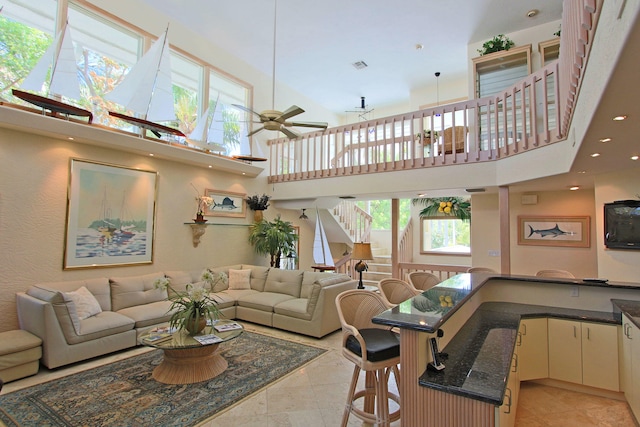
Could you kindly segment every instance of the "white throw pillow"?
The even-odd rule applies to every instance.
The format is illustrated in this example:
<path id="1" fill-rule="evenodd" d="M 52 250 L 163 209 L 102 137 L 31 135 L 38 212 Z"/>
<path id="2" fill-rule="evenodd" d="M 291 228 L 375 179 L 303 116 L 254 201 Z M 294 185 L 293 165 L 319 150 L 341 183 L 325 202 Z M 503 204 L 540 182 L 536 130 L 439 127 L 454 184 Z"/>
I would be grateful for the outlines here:
<path id="1" fill-rule="evenodd" d="M 102 312 L 100 304 L 94 296 L 86 287 L 82 286 L 78 290 L 66 293 L 66 296 L 72 300 L 75 306 L 77 314 L 79 319 L 82 320 Z"/>
<path id="2" fill-rule="evenodd" d="M 250 283 L 251 269 L 237 270 L 229 269 L 229 290 L 251 290 Z"/>

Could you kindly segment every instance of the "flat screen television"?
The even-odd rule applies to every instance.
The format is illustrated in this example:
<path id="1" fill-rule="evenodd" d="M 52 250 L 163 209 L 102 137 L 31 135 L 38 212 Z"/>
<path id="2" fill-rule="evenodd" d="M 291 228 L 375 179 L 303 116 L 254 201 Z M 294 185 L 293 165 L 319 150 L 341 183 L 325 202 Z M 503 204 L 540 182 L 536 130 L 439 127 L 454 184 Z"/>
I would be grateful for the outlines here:
<path id="1" fill-rule="evenodd" d="M 640 200 L 625 200 L 604 204 L 604 219 L 605 247 L 613 249 L 640 249 Z"/>

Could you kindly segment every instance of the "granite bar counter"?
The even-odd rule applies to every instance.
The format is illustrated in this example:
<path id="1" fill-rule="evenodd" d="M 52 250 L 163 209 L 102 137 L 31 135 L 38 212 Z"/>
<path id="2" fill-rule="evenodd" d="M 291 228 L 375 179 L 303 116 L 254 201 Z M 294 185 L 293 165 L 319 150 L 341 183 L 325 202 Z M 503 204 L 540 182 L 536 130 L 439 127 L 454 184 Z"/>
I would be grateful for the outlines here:
<path id="1" fill-rule="evenodd" d="M 372 322 L 400 328 L 401 342 L 402 386 L 403 404 L 401 408 L 402 426 L 494 425 L 499 413 L 496 409 L 505 402 L 505 394 L 521 320 L 529 318 L 554 318 L 613 325 L 621 324 L 621 312 L 637 316 L 635 320 L 640 322 L 640 288 L 637 284 L 585 281 L 578 279 L 562 279 L 480 273 L 468 273 L 455 276 L 375 317 Z M 435 337 L 440 329 L 445 335 L 439 339 L 442 351 L 449 355 L 444 362 L 446 368 L 441 371 L 426 369 L 431 360 L 427 344 L 429 337 Z"/>

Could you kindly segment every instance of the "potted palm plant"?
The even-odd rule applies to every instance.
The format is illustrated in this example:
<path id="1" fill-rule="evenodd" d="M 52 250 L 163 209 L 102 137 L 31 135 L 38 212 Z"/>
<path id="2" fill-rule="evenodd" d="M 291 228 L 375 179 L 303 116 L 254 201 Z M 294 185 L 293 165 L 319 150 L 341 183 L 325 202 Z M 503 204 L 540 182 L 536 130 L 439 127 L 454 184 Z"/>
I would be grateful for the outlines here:
<path id="1" fill-rule="evenodd" d="M 280 261 L 283 254 L 295 253 L 295 243 L 298 238 L 292 222 L 282 220 L 278 214 L 277 218 L 272 221 L 263 220 L 258 222 L 254 222 L 250 227 L 249 242 L 254 246 L 255 252 L 261 255 L 270 255 L 270 267 L 280 268 Z"/>

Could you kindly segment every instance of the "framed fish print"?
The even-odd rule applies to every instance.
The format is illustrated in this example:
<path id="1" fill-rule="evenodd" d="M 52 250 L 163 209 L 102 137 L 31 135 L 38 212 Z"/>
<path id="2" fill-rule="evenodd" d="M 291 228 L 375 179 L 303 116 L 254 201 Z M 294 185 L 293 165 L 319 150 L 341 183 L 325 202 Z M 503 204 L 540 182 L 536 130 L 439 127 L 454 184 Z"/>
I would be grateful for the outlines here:
<path id="1" fill-rule="evenodd" d="M 246 215 L 246 194 L 240 193 L 221 191 L 210 189 L 205 189 L 205 196 L 212 197 L 212 203 L 208 205 L 204 212 L 204 216 L 221 217 L 229 217 L 244 218 Z"/>
<path id="2" fill-rule="evenodd" d="M 570 247 L 580 247 L 585 248 L 590 247 L 590 216 L 518 216 L 518 245 L 525 245 L 551 246 Z"/>
<path id="3" fill-rule="evenodd" d="M 158 172 L 71 158 L 67 205 L 66 234 L 63 269 L 109 267 L 152 263 L 157 183 Z"/>

